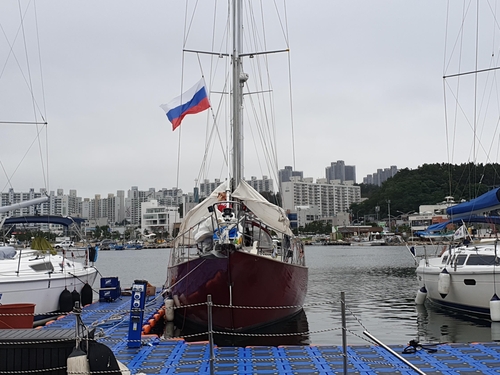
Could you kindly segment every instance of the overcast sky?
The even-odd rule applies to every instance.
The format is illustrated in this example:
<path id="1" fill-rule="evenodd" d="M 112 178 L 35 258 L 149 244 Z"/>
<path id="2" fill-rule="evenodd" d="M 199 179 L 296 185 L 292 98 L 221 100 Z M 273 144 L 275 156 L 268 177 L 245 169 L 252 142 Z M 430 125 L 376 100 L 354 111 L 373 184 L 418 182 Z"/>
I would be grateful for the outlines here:
<path id="1" fill-rule="evenodd" d="M 33 2 L 5 0 L 0 7 L 0 121 L 34 121 L 34 111 L 28 86 L 31 78 L 37 103 L 48 122 L 49 189 L 77 189 L 79 196 L 106 195 L 138 185 L 140 190 L 170 188 L 177 185 L 177 151 L 178 137 L 159 106 L 180 94 L 184 1 L 161 0 L 135 1 L 128 0 L 86 1 L 36 0 L 36 29 Z M 287 5 L 291 55 L 296 161 L 295 168 L 314 178 L 324 177 L 326 166 L 337 159 L 356 166 L 358 184 L 366 174 L 394 165 L 400 168 L 416 168 L 424 163 L 448 162 L 443 93 L 443 75 L 447 3 L 443 0 L 403 1 L 343 1 L 318 0 L 306 2 L 289 1 Z M 1 190 L 6 192 L 11 185 L 17 192 L 44 186 L 38 143 L 27 152 L 36 130 L 33 126 L 0 124 Z M 194 141 L 183 147 L 179 185 L 185 192 L 191 191 L 201 162 L 199 150 L 188 153 L 198 145 Z M 471 134 L 464 132 L 456 138 L 456 148 L 463 141 L 467 152 L 453 152 L 452 162 L 468 162 Z M 187 135 L 195 139 L 198 134 L 196 114 L 187 118 L 182 126 Z M 293 156 L 280 144 L 279 166 L 293 165 Z M 262 170 L 250 161 L 246 164 L 245 177 L 262 176 Z M 19 3 L 25 16 L 24 33 L 20 30 Z M 184 78 L 186 86 L 194 84 L 199 77 Z M 10 184 L 5 174 L 11 176 L 23 159 Z M 40 51 L 38 53 L 35 29 L 38 33 Z M 208 51 L 211 45 L 197 47 Z M 42 75 L 37 57 L 41 56 Z M 41 76 L 45 96 L 41 95 Z M 209 23 L 211 15 L 207 10 L 206 17 Z M 30 64 L 27 70 L 26 53 Z"/>

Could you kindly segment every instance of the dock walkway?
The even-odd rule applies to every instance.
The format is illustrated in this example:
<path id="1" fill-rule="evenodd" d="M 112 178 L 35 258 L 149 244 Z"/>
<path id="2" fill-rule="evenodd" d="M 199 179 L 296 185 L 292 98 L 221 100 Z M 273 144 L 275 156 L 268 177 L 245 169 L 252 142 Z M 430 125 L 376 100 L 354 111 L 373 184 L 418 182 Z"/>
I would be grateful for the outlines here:
<path id="1" fill-rule="evenodd" d="M 127 366 L 132 374 L 210 374 L 210 351 L 209 344 L 205 342 L 189 343 L 179 339 L 164 340 L 152 335 L 143 336 L 141 348 L 128 348 L 127 343 L 129 320 L 130 297 L 122 297 L 114 302 L 97 302 L 85 307 L 82 313 L 82 319 L 87 326 L 96 325 L 98 335 L 105 335 L 97 340 L 110 347 L 118 360 Z M 221 375 L 237 374 L 241 375 L 262 374 L 315 374 L 322 375 L 343 373 L 342 346 L 311 346 L 254 347 L 214 347 L 214 373 Z M 435 353 L 419 350 L 412 354 L 405 354 L 403 357 L 427 374 L 451 375 L 482 374 L 500 374 L 500 343 L 451 344 L 438 345 Z M 415 372 L 381 347 L 374 345 L 357 345 L 348 347 L 348 374 L 415 374 Z M 75 318 L 70 314 L 43 328 L 49 329 L 74 328 Z M 145 323 L 162 304 L 161 298 L 151 301 L 145 312 Z M 402 353 L 404 346 L 390 346 L 398 354 Z"/>

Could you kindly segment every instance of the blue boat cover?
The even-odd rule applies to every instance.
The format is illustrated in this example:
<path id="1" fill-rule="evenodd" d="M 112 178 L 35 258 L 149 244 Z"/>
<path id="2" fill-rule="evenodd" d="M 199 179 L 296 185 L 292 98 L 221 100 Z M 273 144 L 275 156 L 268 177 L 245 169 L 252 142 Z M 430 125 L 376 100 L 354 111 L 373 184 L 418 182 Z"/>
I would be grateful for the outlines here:
<path id="1" fill-rule="evenodd" d="M 5 220 L 4 224 L 8 225 L 17 224 L 45 223 L 52 224 L 57 224 L 62 225 L 67 227 L 74 223 L 79 224 L 85 221 L 85 219 L 79 218 L 64 217 L 60 216 L 52 215 L 42 215 L 38 216 L 30 216 L 10 217 Z"/>
<path id="2" fill-rule="evenodd" d="M 424 231 L 418 231 L 414 233 L 418 236 L 427 235 L 444 230 L 449 224 L 461 224 L 462 222 L 467 223 L 481 223 L 500 224 L 500 216 L 487 216 L 489 217 L 483 216 L 474 215 L 467 217 L 456 217 L 447 221 L 431 225 Z"/>
<path id="3" fill-rule="evenodd" d="M 478 197 L 467 202 L 462 203 L 448 208 L 446 213 L 451 216 L 465 216 L 494 210 L 500 208 L 500 188 L 496 188 Z"/>

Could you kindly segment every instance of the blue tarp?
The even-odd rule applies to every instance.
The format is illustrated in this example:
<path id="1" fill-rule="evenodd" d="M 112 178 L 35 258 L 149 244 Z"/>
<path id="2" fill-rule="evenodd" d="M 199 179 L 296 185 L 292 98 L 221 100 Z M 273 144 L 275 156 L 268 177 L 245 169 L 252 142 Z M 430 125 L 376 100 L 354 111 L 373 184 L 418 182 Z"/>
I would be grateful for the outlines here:
<path id="1" fill-rule="evenodd" d="M 414 233 L 418 236 L 427 235 L 444 230 L 449 224 L 457 224 L 461 226 L 462 222 L 467 223 L 483 223 L 500 224 L 500 216 L 489 216 L 489 217 L 473 215 L 468 217 L 457 217 L 447 221 L 440 223 L 434 224 L 428 227 L 425 231 L 419 231 Z"/>
<path id="2" fill-rule="evenodd" d="M 462 203 L 448 208 L 447 210 L 447 214 L 453 217 L 458 216 L 465 216 L 484 212 L 488 212 L 500 208 L 500 188 L 496 188 L 478 197 L 467 202 Z"/>

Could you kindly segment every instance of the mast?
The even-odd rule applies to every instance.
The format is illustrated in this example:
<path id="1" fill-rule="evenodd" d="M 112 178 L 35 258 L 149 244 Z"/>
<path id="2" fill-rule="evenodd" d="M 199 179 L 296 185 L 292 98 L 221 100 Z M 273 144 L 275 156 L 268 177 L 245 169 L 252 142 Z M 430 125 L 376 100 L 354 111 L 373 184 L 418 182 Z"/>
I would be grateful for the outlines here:
<path id="1" fill-rule="evenodd" d="M 232 115 L 232 129 L 233 151 L 232 163 L 234 187 L 235 189 L 243 177 L 244 166 L 243 161 L 243 133 L 242 122 L 243 90 L 244 84 L 248 78 L 247 74 L 243 72 L 241 56 L 242 52 L 242 0 L 233 0 L 232 12 L 233 24 L 233 48 L 231 61 L 232 65 Z"/>

